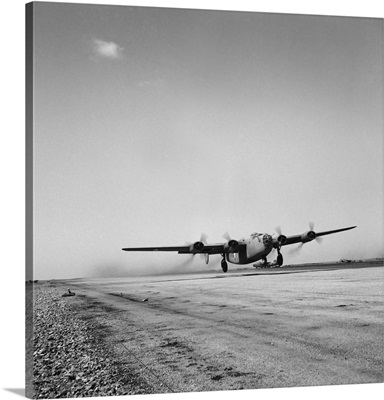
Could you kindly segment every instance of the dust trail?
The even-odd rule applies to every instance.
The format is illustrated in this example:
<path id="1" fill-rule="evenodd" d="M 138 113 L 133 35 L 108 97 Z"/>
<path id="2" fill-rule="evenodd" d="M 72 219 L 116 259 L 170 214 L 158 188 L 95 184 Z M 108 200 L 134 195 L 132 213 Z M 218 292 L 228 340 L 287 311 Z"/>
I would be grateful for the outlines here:
<path id="1" fill-rule="evenodd" d="M 107 278 L 128 277 L 137 276 L 160 275 L 192 273 L 205 271 L 216 268 L 218 264 L 218 260 L 211 259 L 209 265 L 206 265 L 204 261 L 197 255 L 180 255 L 180 261 L 164 262 L 165 261 L 152 262 L 154 261 L 148 262 L 143 268 L 129 263 L 104 261 L 93 265 L 88 268 L 88 276 L 98 278 Z"/>

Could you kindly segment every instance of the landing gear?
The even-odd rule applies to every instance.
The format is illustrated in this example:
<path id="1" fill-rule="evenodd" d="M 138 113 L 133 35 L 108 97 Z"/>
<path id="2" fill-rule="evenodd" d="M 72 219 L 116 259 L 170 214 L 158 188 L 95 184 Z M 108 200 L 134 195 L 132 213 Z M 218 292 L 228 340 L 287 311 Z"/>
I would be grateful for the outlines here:
<path id="1" fill-rule="evenodd" d="M 221 262 L 221 267 L 224 273 L 226 273 L 228 269 L 228 265 L 224 257 Z"/>
<path id="2" fill-rule="evenodd" d="M 280 250 L 278 253 L 277 260 L 276 260 L 278 265 L 280 266 L 283 265 L 283 256 L 280 252 Z"/>

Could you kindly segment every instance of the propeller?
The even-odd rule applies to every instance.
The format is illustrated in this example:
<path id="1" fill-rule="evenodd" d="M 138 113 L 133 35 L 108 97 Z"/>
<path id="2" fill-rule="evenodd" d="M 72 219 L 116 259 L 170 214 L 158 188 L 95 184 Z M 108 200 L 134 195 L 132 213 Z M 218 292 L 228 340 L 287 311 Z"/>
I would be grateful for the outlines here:
<path id="1" fill-rule="evenodd" d="M 233 247 L 239 246 L 238 245 L 238 241 L 233 239 L 232 239 L 228 232 L 226 232 L 223 234 L 223 238 L 227 240 L 227 242 L 228 246 Z"/>
<path id="2" fill-rule="evenodd" d="M 204 244 L 208 243 L 207 242 L 208 235 L 206 233 L 202 232 L 200 236 L 200 237 L 199 241 L 203 243 Z M 200 253 L 200 257 L 204 259 L 206 263 L 207 264 L 208 264 L 209 258 L 207 258 L 207 254 L 205 253 Z M 194 258 L 196 254 L 197 253 L 192 253 L 190 254 L 189 255 L 189 261 L 191 262 Z M 186 246 L 187 244 L 188 246 L 192 244 L 192 242 L 186 242 Z"/>
<path id="3" fill-rule="evenodd" d="M 207 240 L 208 236 L 206 233 L 202 232 L 200 237 L 200 241 L 205 244 L 207 244 Z M 209 262 L 209 255 L 206 253 L 201 253 L 200 256 L 205 262 L 207 265 Z"/>
<path id="4" fill-rule="evenodd" d="M 208 236 L 206 233 L 202 232 L 200 237 L 200 241 L 205 244 L 207 244 L 207 240 Z M 209 262 L 209 255 L 206 253 L 201 253 L 200 256 L 205 262 L 207 265 Z"/>
<path id="5" fill-rule="evenodd" d="M 275 229 L 276 232 L 279 236 L 282 235 L 282 231 L 280 226 L 276 226 Z"/>
<path id="6" fill-rule="evenodd" d="M 304 244 L 305 243 L 300 243 L 299 245 L 287 251 L 289 253 L 287 254 L 293 255 L 299 253 L 301 251 Z"/>
<path id="7" fill-rule="evenodd" d="M 282 235 L 282 230 L 280 226 L 276 226 L 275 228 L 275 232 L 276 232 L 278 236 L 277 239 L 279 243 L 280 246 L 284 245 L 284 244 L 286 241 L 286 237 L 283 233 Z"/>
<path id="8" fill-rule="evenodd" d="M 315 226 L 314 222 L 309 222 L 309 229 L 312 231 L 314 231 L 314 224 Z M 321 244 L 323 239 L 322 237 L 315 237 L 316 242 L 319 244 Z"/>
<path id="9" fill-rule="evenodd" d="M 223 234 L 223 238 L 227 240 L 228 241 L 232 240 L 228 232 L 226 232 Z"/>
<path id="10" fill-rule="evenodd" d="M 301 251 L 304 244 L 303 242 L 296 246 L 296 247 L 289 250 L 288 253 L 292 255 L 295 254 L 299 253 Z M 314 226 L 315 226 L 314 222 L 309 222 L 309 229 L 310 231 L 315 232 L 314 230 Z M 321 244 L 323 239 L 322 237 L 315 237 L 316 242 L 319 244 Z"/>
<path id="11" fill-rule="evenodd" d="M 203 232 L 204 233 L 201 233 L 199 241 L 205 244 L 207 243 L 207 241 L 208 235 Z M 186 241 L 185 243 L 186 245 L 190 245 L 194 242 Z"/>
<path id="12" fill-rule="evenodd" d="M 203 232 L 202 232 L 200 237 L 200 241 L 205 244 L 207 243 L 207 241 L 208 235 Z"/>

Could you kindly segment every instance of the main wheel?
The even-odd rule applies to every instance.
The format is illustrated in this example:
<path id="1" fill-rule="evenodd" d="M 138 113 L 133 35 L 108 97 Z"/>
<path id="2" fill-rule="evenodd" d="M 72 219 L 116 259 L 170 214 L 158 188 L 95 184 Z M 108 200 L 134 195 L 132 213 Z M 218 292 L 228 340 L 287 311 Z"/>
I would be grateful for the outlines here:
<path id="1" fill-rule="evenodd" d="M 226 261 L 224 260 L 221 261 L 221 266 L 224 273 L 226 273 L 228 269 L 228 265 Z"/>
<path id="2" fill-rule="evenodd" d="M 279 266 L 283 265 L 283 257 L 281 253 L 279 253 L 277 257 L 277 263 Z"/>

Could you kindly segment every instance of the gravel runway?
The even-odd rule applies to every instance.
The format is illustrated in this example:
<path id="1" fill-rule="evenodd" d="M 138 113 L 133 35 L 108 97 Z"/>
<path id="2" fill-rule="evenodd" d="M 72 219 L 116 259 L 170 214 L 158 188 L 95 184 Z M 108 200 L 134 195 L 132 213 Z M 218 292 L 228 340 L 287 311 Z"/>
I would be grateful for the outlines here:
<path id="1" fill-rule="evenodd" d="M 35 307 L 34 382 L 35 398 L 76 397 L 85 389 L 84 396 L 119 394 L 160 393 L 243 389 L 383 382 L 383 263 L 360 263 L 323 265 L 289 266 L 277 269 L 249 270 L 233 270 L 228 273 L 210 272 L 197 274 L 105 279 L 83 279 L 40 282 L 34 286 Z M 76 296 L 60 297 L 68 288 L 75 292 Z M 62 390 L 59 394 L 53 388 L 62 385 Z M 69 350 L 77 356 L 68 356 Z M 59 346 L 64 346 L 62 354 Z M 43 349 L 43 358 L 39 352 Z"/>

